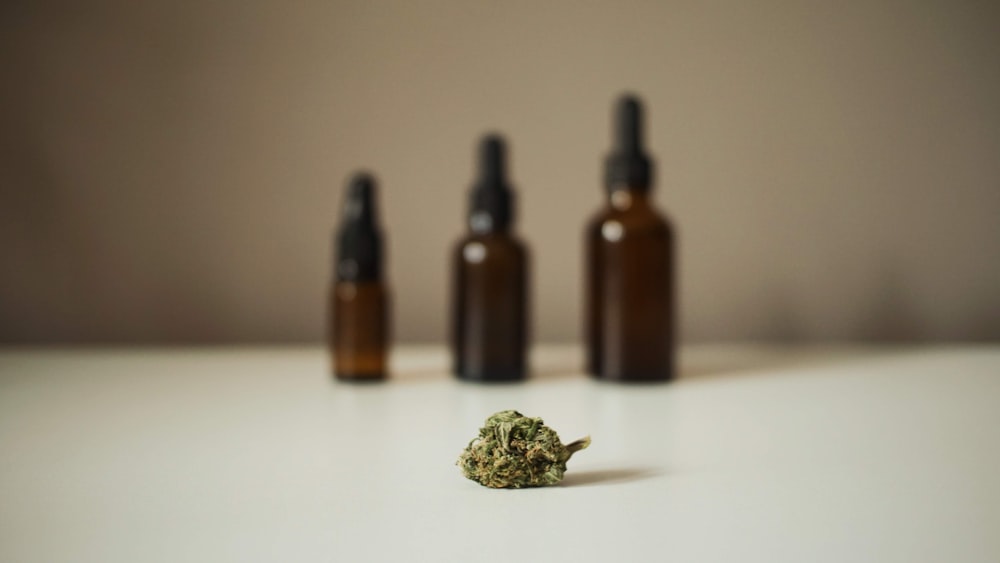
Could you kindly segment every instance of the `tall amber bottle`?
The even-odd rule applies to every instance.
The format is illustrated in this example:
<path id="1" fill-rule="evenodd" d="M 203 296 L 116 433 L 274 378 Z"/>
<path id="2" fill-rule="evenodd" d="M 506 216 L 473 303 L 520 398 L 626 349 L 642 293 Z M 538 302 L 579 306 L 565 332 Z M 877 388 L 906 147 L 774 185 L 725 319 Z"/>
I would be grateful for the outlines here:
<path id="1" fill-rule="evenodd" d="M 336 236 L 334 276 L 329 295 L 330 309 L 329 334 L 334 373 L 337 379 L 348 381 L 379 381 L 386 378 L 389 331 L 389 306 L 388 291 L 383 278 L 383 237 L 378 225 L 374 179 L 368 174 L 360 173 L 351 178 L 344 203 L 341 224 Z"/>
<path id="2" fill-rule="evenodd" d="M 653 164 L 642 145 L 642 107 L 637 97 L 624 96 L 616 107 L 615 146 L 606 161 L 606 178 L 607 204 L 588 225 L 586 231 L 586 294 L 587 368 L 597 379 L 623 381 L 665 381 L 675 377 L 675 243 L 672 225 L 654 209 L 651 194 Z"/>
<path id="3" fill-rule="evenodd" d="M 472 189 L 468 219 L 469 233 L 456 244 L 453 255 L 452 319 L 451 338 L 454 372 L 459 379 L 474 381 L 514 381 L 526 378 L 527 316 L 527 252 L 525 246 L 512 232 L 514 211 L 513 192 L 506 178 L 504 141 L 498 136 L 492 134 L 481 141 L 479 157 L 479 177 Z"/>

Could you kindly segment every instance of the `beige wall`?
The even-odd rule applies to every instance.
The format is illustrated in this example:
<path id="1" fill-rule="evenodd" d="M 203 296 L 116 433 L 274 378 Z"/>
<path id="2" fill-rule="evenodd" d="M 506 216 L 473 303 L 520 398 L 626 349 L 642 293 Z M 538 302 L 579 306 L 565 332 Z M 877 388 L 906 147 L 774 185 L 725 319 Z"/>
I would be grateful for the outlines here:
<path id="1" fill-rule="evenodd" d="M 287 2 L 252 0 L 217 2 L 31 2 L 15 0 L 0 7 L 0 232 L 0 340 L 22 342 L 314 341 L 321 338 L 330 241 L 345 177 L 359 167 L 371 167 L 382 181 L 399 339 L 432 342 L 445 336 L 446 256 L 461 231 L 475 138 L 494 128 L 509 136 L 520 199 L 520 231 L 534 247 L 535 336 L 544 340 L 573 340 L 579 332 L 582 224 L 601 202 L 600 162 L 608 147 L 610 102 L 625 88 L 641 93 L 650 107 L 650 144 L 659 164 L 658 200 L 680 226 L 683 335 L 687 341 L 749 339 L 999 339 L 1000 331 L 1000 10 L 996 2 L 467 2 Z"/>

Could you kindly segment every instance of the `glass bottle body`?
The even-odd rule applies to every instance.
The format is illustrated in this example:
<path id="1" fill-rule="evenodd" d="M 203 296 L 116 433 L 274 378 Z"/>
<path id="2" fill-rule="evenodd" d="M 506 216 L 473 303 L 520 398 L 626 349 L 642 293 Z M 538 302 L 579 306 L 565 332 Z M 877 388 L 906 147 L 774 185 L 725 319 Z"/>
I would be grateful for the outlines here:
<path id="1" fill-rule="evenodd" d="M 526 378 L 527 316 L 527 252 L 523 243 L 508 232 L 471 233 L 459 241 L 453 253 L 453 274 L 451 340 L 454 372 L 458 378 L 473 381 L 514 381 Z"/>
<path id="2" fill-rule="evenodd" d="M 675 243 L 673 230 L 669 222 L 652 207 L 648 192 L 643 190 L 618 189 L 609 193 L 609 203 L 588 225 L 586 231 L 586 334 L 588 371 L 598 379 L 624 381 L 665 381 L 675 378 L 675 349 Z"/>
<path id="3" fill-rule="evenodd" d="M 330 288 L 330 344 L 333 355 L 333 366 L 335 375 L 339 380 L 356 381 L 380 381 L 387 377 L 387 358 L 389 334 L 389 301 L 388 292 L 381 281 L 335 281 Z"/>

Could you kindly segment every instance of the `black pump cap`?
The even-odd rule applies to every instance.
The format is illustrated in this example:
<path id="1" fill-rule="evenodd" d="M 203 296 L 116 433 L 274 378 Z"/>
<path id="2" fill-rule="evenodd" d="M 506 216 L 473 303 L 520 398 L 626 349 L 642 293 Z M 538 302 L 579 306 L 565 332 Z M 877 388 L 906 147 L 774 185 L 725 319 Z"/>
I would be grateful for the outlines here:
<path id="1" fill-rule="evenodd" d="M 362 172 L 354 175 L 350 180 L 344 201 L 340 227 L 336 241 L 335 274 L 337 281 L 375 281 L 381 278 L 383 246 L 382 236 L 378 228 L 376 201 L 376 182 L 370 174 Z"/>
<path id="2" fill-rule="evenodd" d="M 643 115 L 641 102 L 636 96 L 628 94 L 620 98 L 615 109 L 615 145 L 612 152 L 606 159 L 605 185 L 607 190 L 628 189 L 648 190 L 652 186 L 653 164 L 643 148 L 642 135 Z"/>
<path id="3" fill-rule="evenodd" d="M 478 232 L 496 231 L 505 229 L 513 222 L 513 193 L 506 174 L 506 147 L 503 138 L 495 133 L 482 138 L 479 147 L 478 179 L 473 185 L 470 197 L 469 223 L 472 230 Z"/>

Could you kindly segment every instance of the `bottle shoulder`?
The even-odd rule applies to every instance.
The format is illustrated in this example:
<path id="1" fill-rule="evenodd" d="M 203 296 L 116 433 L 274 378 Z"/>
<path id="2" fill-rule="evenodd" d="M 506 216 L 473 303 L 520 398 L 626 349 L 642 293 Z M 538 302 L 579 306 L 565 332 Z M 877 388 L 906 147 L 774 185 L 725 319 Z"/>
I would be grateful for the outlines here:
<path id="1" fill-rule="evenodd" d="M 330 291 L 333 298 L 338 302 L 354 302 L 358 303 L 375 302 L 380 302 L 386 299 L 389 293 L 389 289 L 386 283 L 381 280 L 376 281 L 364 281 L 360 282 L 350 281 L 337 281 L 331 284 Z"/>
<path id="2" fill-rule="evenodd" d="M 668 217 L 652 207 L 633 208 L 621 210 L 608 205 L 597 211 L 588 221 L 586 229 L 589 235 L 594 236 L 605 235 L 604 238 L 614 239 L 620 238 L 626 234 L 637 236 L 647 235 L 669 237 L 673 235 L 673 227 Z"/>
<path id="3" fill-rule="evenodd" d="M 527 259 L 528 251 L 526 243 L 514 233 L 469 233 L 459 239 L 455 245 L 453 253 L 460 262 L 477 263 L 493 260 L 522 261 Z"/>

